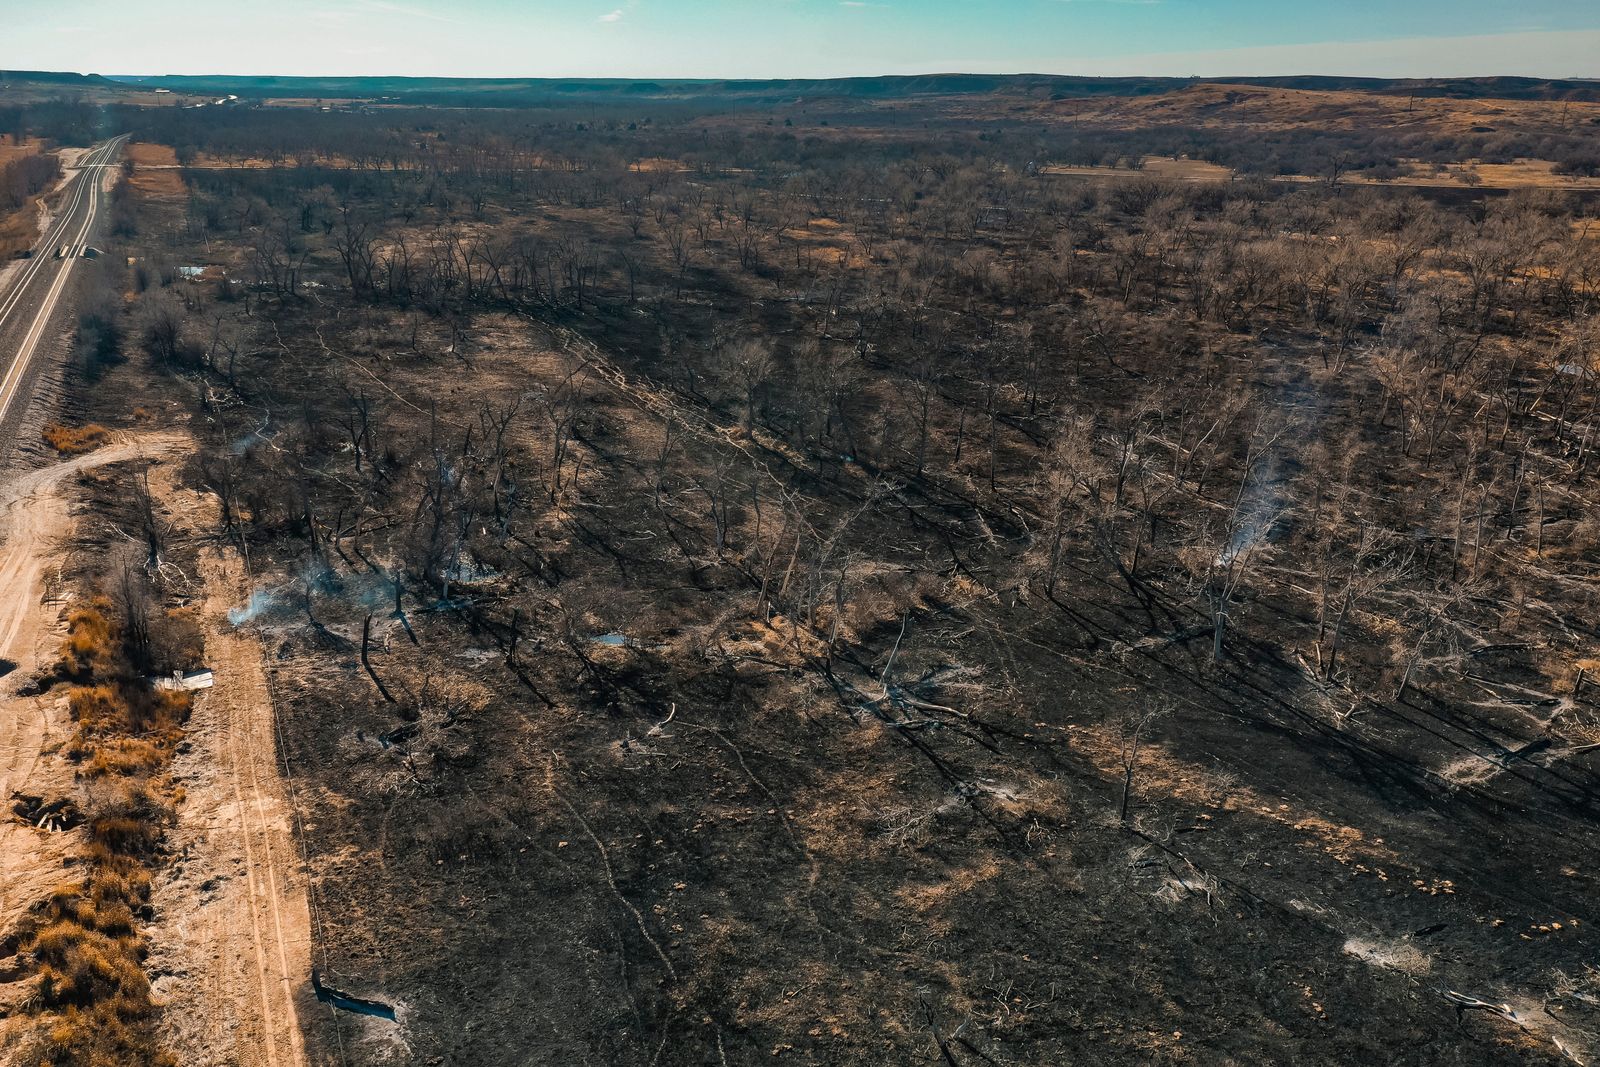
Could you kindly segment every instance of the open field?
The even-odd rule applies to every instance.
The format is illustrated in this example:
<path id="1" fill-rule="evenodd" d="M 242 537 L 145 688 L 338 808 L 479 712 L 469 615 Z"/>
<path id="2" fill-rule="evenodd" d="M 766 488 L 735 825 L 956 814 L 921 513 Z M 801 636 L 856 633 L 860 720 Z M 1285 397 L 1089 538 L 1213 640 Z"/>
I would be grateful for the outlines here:
<path id="1" fill-rule="evenodd" d="M 35 154 L 41 150 L 42 146 L 36 141 L 23 141 L 20 145 L 12 135 L 0 135 L 0 167 L 16 159 Z"/>
<path id="2" fill-rule="evenodd" d="M 1442 182 L 1464 186 L 1502 189 L 1543 188 L 1562 190 L 1600 190 L 1600 177 L 1556 173 L 1550 161 L 1520 159 L 1510 163 L 1485 163 L 1471 160 L 1458 164 L 1447 164 L 1437 171 L 1405 175 L 1393 180 L 1396 185 L 1427 185 Z"/>
<path id="3" fill-rule="evenodd" d="M 1142 158 L 1138 169 L 1094 166 L 1047 165 L 1041 169 L 1041 173 L 1101 179 L 1132 178 L 1144 177 L 1171 181 L 1194 182 L 1224 182 L 1233 180 L 1235 176 L 1233 170 L 1201 160 L 1175 159 L 1151 156 Z"/>
<path id="4" fill-rule="evenodd" d="M 1127 99 L 1112 98 L 1095 102 L 1055 101 L 1040 107 L 1052 116 L 1079 122 L 1103 121 L 1134 126 L 1149 126 L 1172 122 L 1216 126 L 1266 126 L 1276 128 L 1358 129 L 1364 131 L 1387 128 L 1420 127 L 1443 133 L 1480 132 L 1531 126 L 1592 127 L 1600 117 L 1600 101 L 1479 99 L 1456 99 L 1434 96 L 1292 89 L 1223 83 L 1197 85 L 1172 93 Z"/>
<path id="5" fill-rule="evenodd" d="M 177 171 L 178 163 L 176 155 L 170 146 L 141 143 L 133 143 L 127 146 L 126 155 L 134 164 L 135 170 L 129 182 L 142 194 L 159 199 L 178 199 L 184 197 L 185 187 Z"/>
<path id="6" fill-rule="evenodd" d="M 1342 179 L 1349 184 L 1393 187 L 1509 190 L 1523 188 L 1538 188 L 1573 191 L 1600 191 L 1600 178 L 1557 173 L 1551 161 L 1523 159 L 1504 164 L 1489 164 L 1470 160 L 1455 164 L 1413 165 L 1413 172 L 1378 181 L 1359 174 Z M 1137 169 L 1097 166 L 1049 165 L 1040 169 L 1045 174 L 1108 180 L 1148 178 L 1185 182 L 1229 182 L 1239 177 L 1233 170 L 1200 160 L 1145 157 Z M 1305 175 L 1284 175 L 1275 180 L 1304 182 L 1325 180 Z"/>

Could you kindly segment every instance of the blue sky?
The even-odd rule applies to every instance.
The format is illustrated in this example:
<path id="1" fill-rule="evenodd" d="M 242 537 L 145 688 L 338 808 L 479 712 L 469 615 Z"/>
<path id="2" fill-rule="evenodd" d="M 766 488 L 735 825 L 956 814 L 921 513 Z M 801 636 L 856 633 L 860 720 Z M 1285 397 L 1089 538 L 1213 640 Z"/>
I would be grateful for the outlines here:
<path id="1" fill-rule="evenodd" d="M 702 0 L 156 0 L 0 0 L 0 67 L 108 73 L 379 74 L 479 76 L 793 77 L 957 71 L 1191 75 L 1315 73 L 1383 76 L 1497 74 L 1600 78 L 1600 0 L 1323 0 Z"/>

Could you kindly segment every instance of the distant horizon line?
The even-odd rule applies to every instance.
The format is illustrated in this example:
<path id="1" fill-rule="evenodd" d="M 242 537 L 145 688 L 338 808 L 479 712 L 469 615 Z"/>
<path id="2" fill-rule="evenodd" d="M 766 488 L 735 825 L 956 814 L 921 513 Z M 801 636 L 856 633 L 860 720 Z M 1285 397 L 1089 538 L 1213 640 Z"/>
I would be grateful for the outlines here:
<path id="1" fill-rule="evenodd" d="M 1297 78 L 1376 82 L 1441 82 L 1510 79 L 1543 82 L 1579 82 L 1600 84 L 1600 76 L 1586 75 L 1557 76 L 1510 73 L 1486 73 L 1466 75 L 1380 75 L 1293 71 L 1270 74 L 1084 74 L 1039 70 L 984 71 L 980 70 L 938 69 L 909 73 L 767 76 L 606 75 L 492 74 L 414 74 L 330 73 L 312 74 L 250 73 L 109 73 L 0 66 L 0 74 L 37 74 L 97 77 L 119 82 L 156 79 L 273 79 L 289 81 L 344 80 L 387 81 L 576 82 L 645 82 L 710 83 L 833 82 L 859 80 L 911 80 L 919 78 L 1056 78 L 1103 82 L 1135 80 L 1205 82 L 1249 81 Z"/>

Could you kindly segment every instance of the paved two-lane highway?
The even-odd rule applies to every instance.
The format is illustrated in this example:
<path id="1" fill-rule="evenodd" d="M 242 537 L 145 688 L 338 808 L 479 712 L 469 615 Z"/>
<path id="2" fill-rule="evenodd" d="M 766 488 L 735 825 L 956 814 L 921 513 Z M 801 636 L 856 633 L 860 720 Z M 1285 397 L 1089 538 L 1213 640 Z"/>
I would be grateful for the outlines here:
<path id="1" fill-rule="evenodd" d="M 114 165 L 126 139 L 125 135 L 102 143 L 81 157 L 60 200 L 59 209 L 33 254 L 0 296 L 0 462 L 9 457 L 11 440 L 31 394 L 34 356 L 50 333 L 61 297 L 67 290 L 74 266 L 91 244 L 105 200 L 103 170 Z"/>

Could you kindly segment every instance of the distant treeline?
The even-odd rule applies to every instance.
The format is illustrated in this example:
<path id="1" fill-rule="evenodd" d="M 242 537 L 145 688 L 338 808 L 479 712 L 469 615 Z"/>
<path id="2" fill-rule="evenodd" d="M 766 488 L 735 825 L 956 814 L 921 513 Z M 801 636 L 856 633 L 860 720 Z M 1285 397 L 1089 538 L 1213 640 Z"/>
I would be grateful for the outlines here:
<path id="1" fill-rule="evenodd" d="M 705 106 L 717 101 L 780 104 L 800 98 L 901 99 L 921 96 L 1003 94 L 1055 97 L 1138 96 L 1167 92 L 1202 82 L 1330 91 L 1343 90 L 1419 96 L 1474 98 L 1600 100 L 1600 85 L 1589 81 L 1502 77 L 1446 79 L 1392 79 L 1316 76 L 1186 78 L 1158 77 L 1111 78 L 1037 74 L 925 74 L 827 79 L 679 79 L 657 80 L 613 79 L 468 79 L 389 77 L 316 77 L 170 76 L 127 79 L 139 85 L 183 92 L 230 94 L 247 97 L 363 98 L 456 106 L 526 107 L 583 101 L 658 99 L 693 99 Z"/>
<path id="2" fill-rule="evenodd" d="M 774 110 L 761 127 L 697 129 L 688 137 L 683 128 L 709 113 L 691 102 L 638 102 L 516 110 L 438 110 L 419 108 L 314 111 L 280 108 L 117 109 L 113 124 L 143 139 L 173 145 L 184 164 L 200 152 L 218 156 L 318 163 L 382 170 L 416 170 L 500 177 L 537 170 L 621 168 L 641 159 L 670 157 L 693 169 L 738 168 L 772 176 L 818 166 L 887 165 L 936 153 L 964 162 L 991 161 L 1021 170 L 1033 164 L 1132 165 L 1149 155 L 1207 160 L 1253 176 L 1304 174 L 1325 178 L 1356 171 L 1378 179 L 1402 175 L 1404 161 L 1504 163 L 1519 158 L 1551 159 L 1560 173 L 1600 174 L 1600 127 L 1586 126 L 1568 131 L 1450 132 L 1415 130 L 1362 131 L 1310 128 L 1273 130 L 1217 129 L 1175 124 L 1128 129 L 1015 122 L 977 130 L 932 123 L 889 127 L 873 139 L 829 136 L 844 127 L 881 125 L 881 116 L 839 114 L 828 121 L 795 108 Z"/>
<path id="3" fill-rule="evenodd" d="M 18 138 L 35 137 L 65 145 L 86 146 L 107 133 L 107 115 L 105 109 L 93 103 L 74 99 L 58 98 L 19 105 L 0 105 L 0 133 L 10 134 Z"/>

